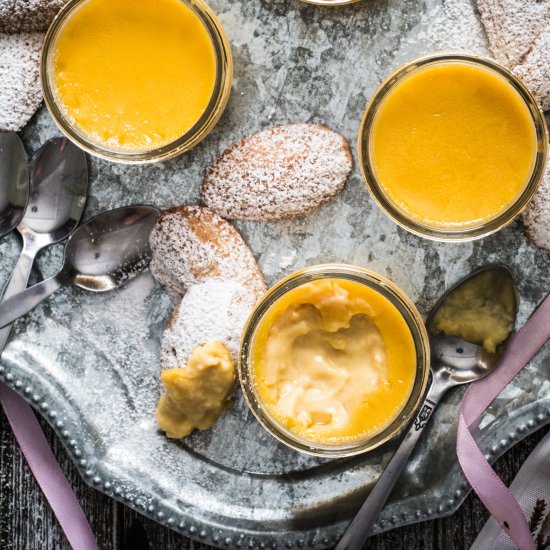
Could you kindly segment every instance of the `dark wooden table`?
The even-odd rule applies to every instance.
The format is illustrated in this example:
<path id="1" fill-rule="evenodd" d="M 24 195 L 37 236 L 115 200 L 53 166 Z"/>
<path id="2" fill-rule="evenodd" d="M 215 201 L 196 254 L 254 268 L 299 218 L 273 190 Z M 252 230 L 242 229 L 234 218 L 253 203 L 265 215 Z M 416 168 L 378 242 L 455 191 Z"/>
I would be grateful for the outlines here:
<path id="1" fill-rule="evenodd" d="M 0 412 L 0 550 L 69 550 L 69 546 L 57 522 L 20 453 L 3 412 Z M 84 507 L 98 541 L 101 550 L 163 550 L 195 548 L 206 549 L 210 547 L 192 542 L 187 538 L 159 525 L 87 486 L 83 481 L 49 426 L 42 422 L 44 429 L 57 457 Z M 454 516 L 394 530 L 370 539 L 369 550 L 468 549 L 489 516 L 478 498 L 471 494 Z M 496 470 L 507 484 L 511 481 L 528 455 L 548 430 L 547 426 L 514 447 L 497 462 Z"/>

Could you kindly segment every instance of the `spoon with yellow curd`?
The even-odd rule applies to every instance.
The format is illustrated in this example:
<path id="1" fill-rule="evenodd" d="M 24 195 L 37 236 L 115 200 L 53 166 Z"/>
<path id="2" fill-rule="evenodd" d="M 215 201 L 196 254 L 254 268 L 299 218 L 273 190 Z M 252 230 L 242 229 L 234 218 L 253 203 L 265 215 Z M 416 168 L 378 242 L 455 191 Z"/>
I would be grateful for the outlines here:
<path id="1" fill-rule="evenodd" d="M 431 385 L 412 425 L 365 502 L 349 526 L 335 550 L 358 550 L 362 549 L 372 526 L 378 517 L 438 403 L 450 388 L 478 380 L 486 376 L 498 365 L 498 361 L 513 330 L 519 303 L 515 283 L 508 268 L 498 265 L 479 269 L 450 289 L 436 304 L 427 320 L 432 352 Z"/>

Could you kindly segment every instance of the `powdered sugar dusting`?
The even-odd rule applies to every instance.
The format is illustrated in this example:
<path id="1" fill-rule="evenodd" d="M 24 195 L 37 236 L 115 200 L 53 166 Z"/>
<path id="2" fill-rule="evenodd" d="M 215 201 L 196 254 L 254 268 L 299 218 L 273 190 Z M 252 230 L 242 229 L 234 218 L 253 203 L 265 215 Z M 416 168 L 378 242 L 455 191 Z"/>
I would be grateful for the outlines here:
<path id="1" fill-rule="evenodd" d="M 155 278 L 169 290 L 175 300 L 179 301 L 189 287 L 209 279 L 222 280 L 232 280 L 241 283 L 259 298 L 265 291 L 265 282 L 251 251 L 235 229 L 227 222 L 208 209 L 195 206 L 184 206 L 164 211 L 160 216 L 150 238 L 153 255 L 150 267 Z"/>
<path id="2" fill-rule="evenodd" d="M 61 8 L 65 4 L 66 0 L 0 0 L 0 33 L 16 33 L 40 31 L 46 31 L 52 19 Z"/>
<path id="3" fill-rule="evenodd" d="M 478 5 L 483 23 L 486 29 L 491 49 L 496 59 L 511 69 L 521 63 L 538 36 L 550 23 L 550 0 L 478 0 Z"/>
<path id="4" fill-rule="evenodd" d="M 550 22 L 544 31 L 540 34 L 522 63 L 515 68 L 513 73 L 520 77 L 536 98 L 543 110 L 550 110 Z M 548 11 L 550 17 L 550 5 Z"/>
<path id="5" fill-rule="evenodd" d="M 158 335 L 165 320 L 168 301 L 149 273 L 143 273 L 121 288 L 107 293 L 92 293 L 74 288 L 62 290 L 45 305 L 38 308 L 24 320 L 26 335 L 33 344 L 24 347 L 17 338 L 8 345 L 5 360 L 20 355 L 25 356 L 34 379 L 38 376 L 31 366 L 40 361 L 46 361 L 47 369 L 48 393 L 59 391 L 70 406 L 76 404 L 90 412 L 86 425 L 79 426 L 78 430 L 88 430 L 105 445 L 124 438 L 124 426 L 114 426 L 112 418 L 125 418 L 133 422 L 145 416 L 151 416 L 158 394 Z M 135 363 L 138 356 L 142 370 L 142 376 L 136 376 Z M 72 368 L 64 368 L 64 361 L 68 362 Z M 73 317 L 75 309 L 81 314 Z"/>
<path id="6" fill-rule="evenodd" d="M 0 130 L 18 131 L 25 126 L 41 103 L 42 98 L 39 75 L 40 53 L 43 35 L 38 33 L 25 33 L 16 35 L 0 34 Z M 0 22 L 2 14 L 0 8 Z"/>
<path id="7" fill-rule="evenodd" d="M 522 218 L 527 236 L 535 245 L 550 251 L 550 163 L 548 163 L 541 183 L 534 197 L 522 216 Z"/>
<path id="8" fill-rule="evenodd" d="M 411 60 L 411 50 L 418 55 L 439 50 L 462 50 L 485 55 L 489 53 L 488 45 L 483 26 L 477 14 L 473 2 L 466 0 L 448 0 L 441 2 L 429 3 L 427 10 L 422 16 L 419 24 L 406 36 L 402 38 L 401 46 L 396 55 L 396 59 L 400 64 Z"/>
<path id="9" fill-rule="evenodd" d="M 342 189 L 352 169 L 352 159 L 347 142 L 342 136 L 319 124 L 291 124 L 283 126 L 278 126 L 241 140 L 225 151 L 215 163 L 208 168 L 201 190 L 201 198 L 204 203 L 225 218 L 247 220 L 276 220 L 304 214 L 330 198 Z"/>
<path id="10" fill-rule="evenodd" d="M 209 342 L 220 342 L 224 344 L 236 362 L 238 357 L 241 333 L 245 323 L 255 304 L 256 300 L 254 294 L 236 282 L 228 281 L 210 281 L 191 287 L 174 313 L 170 322 L 164 334 L 161 347 L 161 369 L 184 367 L 194 347 Z"/>

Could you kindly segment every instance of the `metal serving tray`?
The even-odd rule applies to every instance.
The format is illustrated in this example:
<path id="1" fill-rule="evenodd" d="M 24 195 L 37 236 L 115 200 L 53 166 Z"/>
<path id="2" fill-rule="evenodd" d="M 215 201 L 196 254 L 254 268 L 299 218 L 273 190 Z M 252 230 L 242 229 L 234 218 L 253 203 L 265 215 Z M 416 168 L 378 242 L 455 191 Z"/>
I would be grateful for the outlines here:
<path id="1" fill-rule="evenodd" d="M 320 459 L 299 454 L 280 445 L 261 428 L 238 395 L 234 406 L 212 429 L 179 442 L 166 440 L 156 429 L 154 411 L 159 392 L 159 337 L 173 305 L 148 273 L 118 291 L 98 296 L 73 288 L 63 290 L 20 322 L 2 360 L 0 377 L 30 402 L 53 426 L 86 480 L 93 486 L 150 517 L 193 538 L 223 547 L 329 547 L 335 542 L 391 455 L 390 445 L 368 455 L 342 460 Z M 192 152 L 168 163 L 137 167 L 118 165 L 90 158 L 91 194 L 85 217 L 110 208 L 140 202 L 164 207 L 197 201 L 199 184 L 205 167 L 237 139 L 280 122 L 320 121 L 346 136 L 354 148 L 363 109 L 379 81 L 399 64 L 429 51 L 452 48 L 488 53 L 482 27 L 469 0 L 368 0 L 340 8 L 320 8 L 290 0 L 215 0 L 212 4 L 219 14 L 232 44 L 235 61 L 235 83 L 229 107 L 211 136 Z M 510 266 L 518 282 L 522 300 L 520 324 L 550 289 L 550 254 L 528 245 L 518 221 L 498 234 L 475 243 L 441 244 L 428 242 L 399 229 L 374 206 L 356 169 L 342 195 L 304 218 L 274 223 L 243 223 L 237 224 L 258 258 L 269 285 L 295 269 L 315 263 L 337 261 L 364 265 L 396 281 L 426 313 L 445 289 L 477 266 L 500 260 Z M 459 470 L 454 450 L 460 391 L 455 391 L 443 402 L 375 529 L 379 531 L 455 512 L 469 490 Z M 550 421 L 550 348 L 546 348 L 517 378 L 490 409 L 477 435 L 492 460 L 533 430 Z M 60 134 L 43 108 L 22 134 L 30 151 L 50 137 Z M 4 284 L 20 249 L 14 234 L 0 242 L 0 284 Z M 50 275 L 61 265 L 62 247 L 57 245 L 40 256 L 37 277 Z"/>

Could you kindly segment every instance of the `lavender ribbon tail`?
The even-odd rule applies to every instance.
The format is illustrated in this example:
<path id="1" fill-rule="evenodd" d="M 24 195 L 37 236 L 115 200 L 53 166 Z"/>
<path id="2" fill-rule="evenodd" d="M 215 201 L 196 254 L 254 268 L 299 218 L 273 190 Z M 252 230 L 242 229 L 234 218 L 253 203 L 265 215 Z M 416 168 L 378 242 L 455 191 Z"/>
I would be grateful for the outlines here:
<path id="1" fill-rule="evenodd" d="M 0 383 L 0 401 L 17 440 L 29 466 L 56 516 L 73 550 L 98 550 L 98 546 L 88 521 L 81 507 L 55 457 L 30 406 L 20 397 L 5 385 Z"/>
<path id="2" fill-rule="evenodd" d="M 521 550 L 535 550 L 535 545 L 526 519 L 516 499 L 496 474 L 477 445 L 470 431 L 470 427 L 478 422 L 481 416 L 492 402 L 510 382 L 535 355 L 550 337 L 550 297 L 548 297 L 512 339 L 497 368 L 487 377 L 470 385 L 465 394 L 461 404 L 457 438 L 457 456 L 464 474 L 481 500 L 502 528 Z"/>

